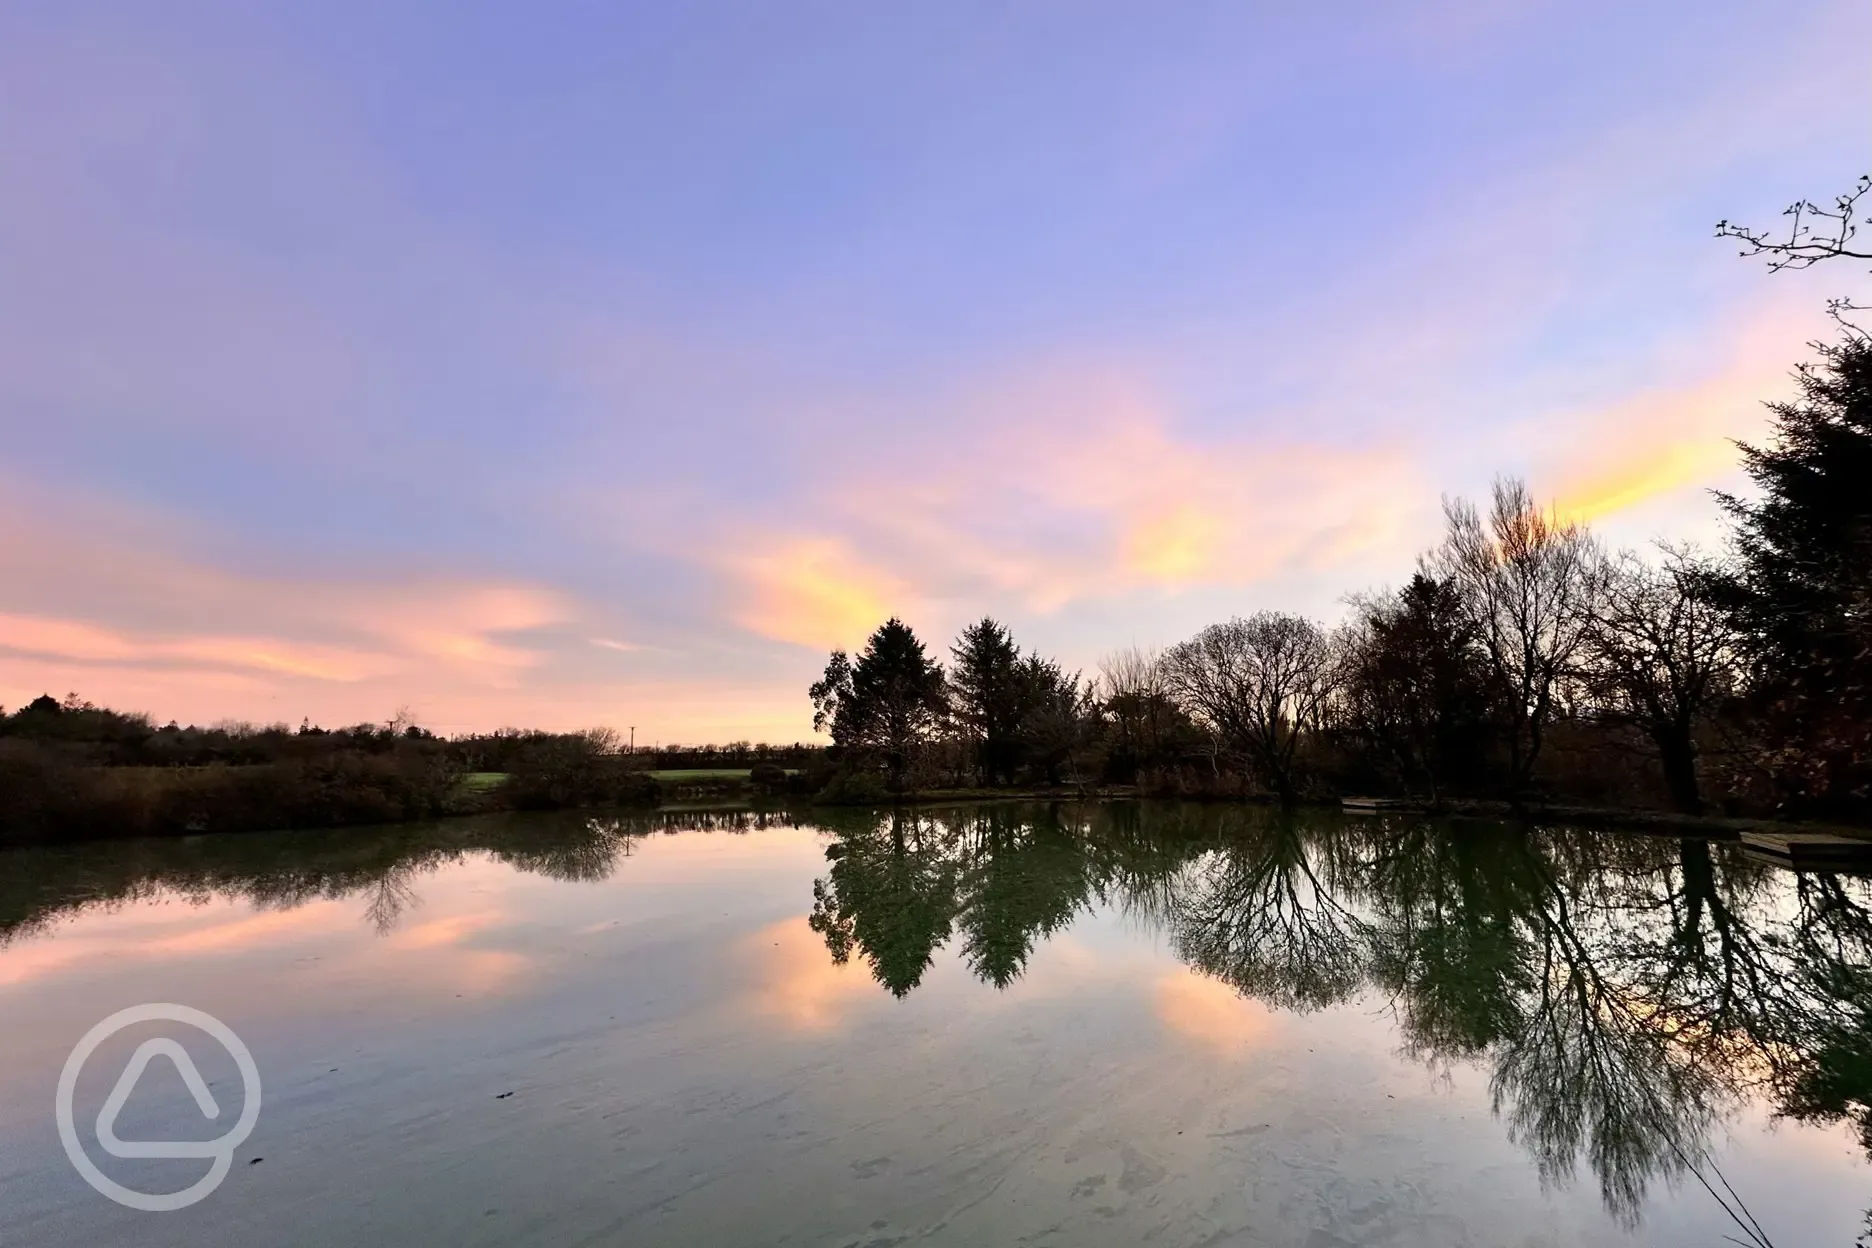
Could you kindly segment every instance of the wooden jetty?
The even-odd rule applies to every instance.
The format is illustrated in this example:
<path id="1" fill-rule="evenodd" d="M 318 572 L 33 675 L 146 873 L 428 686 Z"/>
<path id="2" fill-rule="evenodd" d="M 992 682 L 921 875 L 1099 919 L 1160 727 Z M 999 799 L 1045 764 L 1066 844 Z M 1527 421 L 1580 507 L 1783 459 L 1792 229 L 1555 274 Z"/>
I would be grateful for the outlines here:
<path id="1" fill-rule="evenodd" d="M 1750 829 L 1740 832 L 1740 842 L 1750 856 L 1802 871 L 1872 871 L 1872 840 L 1799 830 L 1775 831 Z"/>
<path id="2" fill-rule="evenodd" d="M 1361 797 L 1347 797 L 1342 800 L 1342 810 L 1347 813 L 1371 814 L 1409 810 L 1415 808 L 1413 803 L 1401 799 Z"/>

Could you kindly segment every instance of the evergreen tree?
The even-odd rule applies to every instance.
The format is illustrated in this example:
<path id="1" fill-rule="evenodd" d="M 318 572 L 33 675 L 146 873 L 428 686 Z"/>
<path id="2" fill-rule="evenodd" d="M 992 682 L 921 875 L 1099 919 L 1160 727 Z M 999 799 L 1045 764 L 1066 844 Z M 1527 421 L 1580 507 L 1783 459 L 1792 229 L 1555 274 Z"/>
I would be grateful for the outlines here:
<path id="1" fill-rule="evenodd" d="M 964 629 L 951 650 L 953 661 L 949 676 L 952 712 L 956 723 L 972 744 L 980 783 L 987 785 L 1009 781 L 1018 763 L 1019 733 L 1023 716 L 1023 685 L 1020 653 L 1007 627 L 988 617 Z"/>
<path id="2" fill-rule="evenodd" d="M 1422 786 L 1434 800 L 1448 783 L 1475 783 L 1481 775 L 1491 713 L 1486 662 L 1475 628 L 1453 583 L 1419 573 L 1394 597 L 1360 601 L 1350 631 L 1345 710 L 1351 735 L 1374 755 L 1379 769 L 1408 790 Z"/>
<path id="3" fill-rule="evenodd" d="M 1872 809 L 1872 341 L 1850 332 L 1838 345 L 1816 345 L 1822 359 L 1797 370 L 1798 400 L 1768 405 L 1774 417 L 1772 442 L 1764 446 L 1743 445 L 1744 468 L 1761 493 L 1758 501 L 1719 496 L 1734 523 L 1733 540 L 1740 567 L 1719 586 L 1743 633 L 1750 663 L 1750 705 L 1758 713 L 1770 752 L 1768 760 L 1792 804 L 1849 812 Z"/>
<path id="4" fill-rule="evenodd" d="M 841 650 L 833 651 L 823 676 L 809 691 L 815 707 L 814 730 L 830 731 L 834 744 L 853 757 L 874 757 L 881 760 L 892 788 L 901 791 L 910 764 L 917 750 L 937 732 L 945 717 L 945 682 L 941 666 L 928 658 L 923 645 L 908 626 L 893 617 L 871 635 L 855 663 Z"/>

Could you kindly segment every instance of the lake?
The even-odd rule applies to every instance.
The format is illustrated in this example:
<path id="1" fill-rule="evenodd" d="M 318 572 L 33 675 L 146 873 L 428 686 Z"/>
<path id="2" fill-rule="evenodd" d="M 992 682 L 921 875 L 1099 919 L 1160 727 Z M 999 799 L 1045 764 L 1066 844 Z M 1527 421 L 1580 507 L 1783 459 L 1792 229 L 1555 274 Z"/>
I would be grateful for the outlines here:
<path id="1" fill-rule="evenodd" d="M 1772 1244 L 1850 1246 L 1862 1229 L 1872 1183 L 1861 1134 L 1872 1041 L 1872 889 L 1864 879 L 1781 870 L 1729 844 L 1552 827 L 1226 806 L 1112 803 L 783 814 L 669 811 L 635 817 L 511 816 L 397 828 L 124 842 L 0 855 L 0 1243 L 42 1245 L 1238 1245 L 1721 1245 L 1751 1218 Z M 61 1070 L 79 1037 L 112 1012 L 145 1002 L 180 1002 L 222 1019 L 254 1055 L 264 1106 L 222 1186 L 188 1209 L 160 1214 L 123 1209 L 87 1187 L 62 1150 L 53 1107 Z M 109 1158 L 90 1131 L 138 1042 L 173 1033 L 199 1066 L 223 1118 L 207 1122 L 173 1063 L 152 1060 L 115 1123 L 124 1141 L 214 1139 L 242 1102 L 235 1061 L 198 1032 L 145 1022 L 105 1040 L 76 1080 L 73 1115 L 105 1173 L 139 1191 L 178 1191 L 204 1174 L 203 1160 Z"/>

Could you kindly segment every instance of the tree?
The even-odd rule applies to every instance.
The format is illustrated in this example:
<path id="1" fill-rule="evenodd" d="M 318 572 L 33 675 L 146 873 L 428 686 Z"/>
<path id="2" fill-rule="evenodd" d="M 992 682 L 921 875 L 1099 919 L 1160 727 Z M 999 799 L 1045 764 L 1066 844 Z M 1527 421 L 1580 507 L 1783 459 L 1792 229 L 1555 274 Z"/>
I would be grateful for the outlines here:
<path id="1" fill-rule="evenodd" d="M 1851 812 L 1872 808 L 1872 488 L 1872 340 L 1849 333 L 1836 345 L 1815 344 L 1821 360 L 1797 369 L 1798 400 L 1768 405 L 1774 419 L 1770 444 L 1741 446 L 1745 470 L 1760 493 L 1757 501 L 1718 495 L 1731 520 L 1737 567 L 1720 589 L 1746 639 L 1751 705 L 1758 714 L 1771 752 L 1770 762 L 1791 802 Z"/>
<path id="2" fill-rule="evenodd" d="M 854 950 L 863 954 L 878 982 L 900 999 L 916 987 L 949 936 L 956 912 L 958 865 L 953 838 L 933 820 L 898 809 L 878 823 L 842 832 L 841 839 L 825 851 L 831 864 L 827 877 L 813 884 L 814 905 L 807 923 L 822 936 L 836 964 L 846 964 Z"/>
<path id="3" fill-rule="evenodd" d="M 1586 529 L 1539 508 L 1522 481 L 1503 478 L 1495 481 L 1487 520 L 1467 500 L 1445 500 L 1447 530 L 1443 544 L 1425 558 L 1425 571 L 1453 583 L 1488 660 L 1493 699 L 1509 751 L 1509 792 L 1515 801 L 1527 790 L 1564 682 L 1576 674 L 1578 658 L 1592 624 L 1604 562 Z"/>
<path id="4" fill-rule="evenodd" d="M 1479 769 L 1489 713 L 1486 666 L 1476 629 L 1453 582 L 1419 573 L 1395 596 L 1358 600 L 1346 634 L 1347 668 L 1344 694 L 1346 722 L 1355 739 L 1376 757 L 1380 767 L 1407 789 L 1421 784 L 1434 800 L 1451 777 L 1472 777 Z"/>
<path id="5" fill-rule="evenodd" d="M 1164 669 L 1168 685 L 1190 715 L 1225 747 L 1257 765 L 1283 803 L 1296 797 L 1295 758 L 1302 735 L 1315 728 L 1338 676 L 1335 650 L 1324 631 L 1310 619 L 1276 612 L 1264 612 L 1210 626 L 1165 654 Z"/>
<path id="6" fill-rule="evenodd" d="M 1056 662 L 1029 654 L 1016 668 L 1020 710 L 1017 738 L 1020 756 L 1045 783 L 1060 784 L 1074 767 L 1094 723 L 1095 709 L 1091 687 L 1076 673 L 1069 674 Z"/>
<path id="7" fill-rule="evenodd" d="M 1855 241 L 1859 224 L 1872 224 L 1872 217 L 1857 218 L 1861 200 L 1872 193 L 1872 175 L 1863 175 L 1847 193 L 1836 196 L 1830 208 L 1801 199 L 1783 210 L 1783 216 L 1791 219 L 1785 237 L 1778 237 L 1765 230 L 1737 225 L 1726 220 L 1717 223 L 1716 237 L 1738 239 L 1744 244 L 1741 256 L 1768 255 L 1770 270 L 1805 269 L 1827 259 L 1872 260 L 1872 250 Z M 1847 298 L 1829 300 L 1828 311 L 1851 336 L 1863 339 L 1867 333 L 1852 321 L 1850 314 L 1872 310 Z"/>
<path id="8" fill-rule="evenodd" d="M 842 650 L 833 650 L 821 680 L 811 687 L 815 731 L 829 731 L 835 745 L 857 758 L 876 756 L 882 761 L 892 789 L 902 791 L 911 758 L 940 728 L 946 711 L 945 684 L 941 666 L 928 658 L 923 645 L 908 626 L 893 617 L 873 633 L 854 664 Z"/>
<path id="9" fill-rule="evenodd" d="M 1734 689 L 1739 636 L 1728 616 L 1710 590 L 1716 574 L 1711 564 L 1689 549 L 1666 547 L 1662 564 L 1653 567 L 1628 552 L 1609 565 L 1600 602 L 1587 642 L 1593 680 L 1602 706 L 1643 732 L 1653 743 L 1674 804 L 1682 813 L 1699 814 L 1703 807 L 1698 776 L 1698 732 L 1716 705 Z"/>
<path id="10" fill-rule="evenodd" d="M 1098 692 L 1108 731 L 1108 752 L 1105 763 L 1107 777 L 1120 782 L 1136 782 L 1141 770 L 1174 760 L 1191 746 L 1194 733 L 1189 719 L 1172 695 L 1161 653 L 1131 647 L 1109 654 L 1101 661 Z"/>
<path id="11" fill-rule="evenodd" d="M 953 719 L 972 744 L 980 782 L 987 785 L 1010 780 L 1017 762 L 1018 738 L 1023 711 L 1020 653 L 1007 627 L 986 616 L 981 621 L 964 629 L 951 649 L 950 692 Z"/>

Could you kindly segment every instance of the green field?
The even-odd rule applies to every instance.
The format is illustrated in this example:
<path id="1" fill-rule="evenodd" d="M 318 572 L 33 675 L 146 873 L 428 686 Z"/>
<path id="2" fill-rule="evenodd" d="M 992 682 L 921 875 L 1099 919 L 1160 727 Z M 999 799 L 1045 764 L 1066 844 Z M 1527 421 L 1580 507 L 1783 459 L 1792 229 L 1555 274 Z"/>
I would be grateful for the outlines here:
<path id="1" fill-rule="evenodd" d="M 678 783 L 717 780 L 747 780 L 751 773 L 751 769 L 703 768 L 699 769 L 676 769 L 654 770 L 648 773 L 658 781 Z"/>
<path id="2" fill-rule="evenodd" d="M 652 770 L 648 774 L 661 783 L 692 783 L 738 781 L 747 781 L 752 773 L 750 768 L 696 768 L 692 769 L 670 769 Z M 508 776 L 503 772 L 471 772 L 464 775 L 461 782 L 463 789 L 474 792 L 488 792 L 498 787 Z"/>

